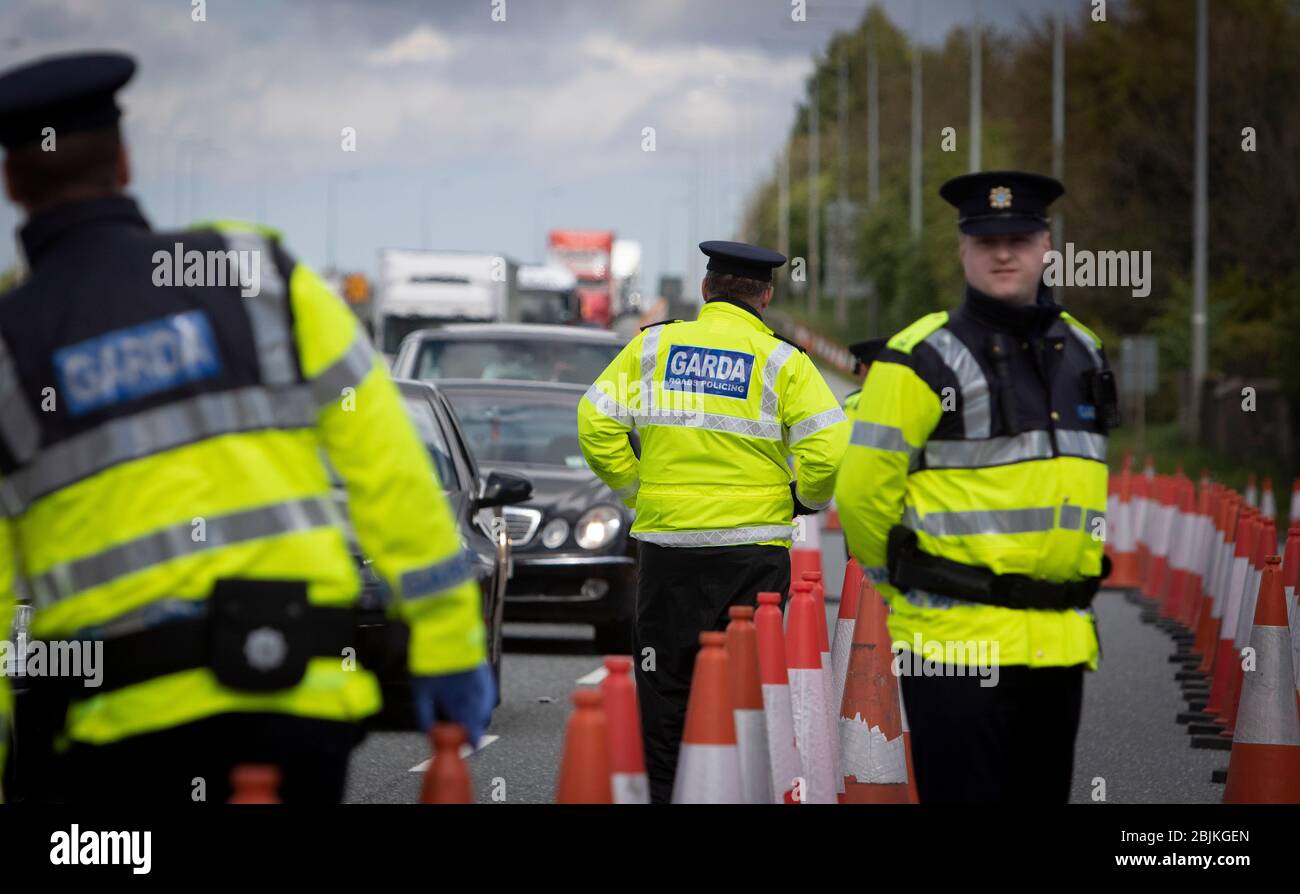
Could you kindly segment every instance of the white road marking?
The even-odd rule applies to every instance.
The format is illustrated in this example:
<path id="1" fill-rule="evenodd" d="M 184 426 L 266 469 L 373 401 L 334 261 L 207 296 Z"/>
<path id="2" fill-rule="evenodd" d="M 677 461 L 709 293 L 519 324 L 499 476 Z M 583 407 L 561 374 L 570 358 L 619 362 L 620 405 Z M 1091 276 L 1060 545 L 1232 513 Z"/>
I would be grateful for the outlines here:
<path id="1" fill-rule="evenodd" d="M 603 665 L 582 677 L 576 681 L 577 685 L 597 685 L 603 681 L 609 673 Z"/>
<path id="2" fill-rule="evenodd" d="M 460 751 L 461 758 L 464 759 L 479 750 L 482 750 L 499 739 L 500 737 L 496 735 L 484 735 L 481 740 L 477 749 L 472 748 L 468 743 L 461 746 Z M 408 772 L 415 773 L 422 773 L 427 770 L 431 762 L 431 758 L 423 761 L 410 769 Z"/>

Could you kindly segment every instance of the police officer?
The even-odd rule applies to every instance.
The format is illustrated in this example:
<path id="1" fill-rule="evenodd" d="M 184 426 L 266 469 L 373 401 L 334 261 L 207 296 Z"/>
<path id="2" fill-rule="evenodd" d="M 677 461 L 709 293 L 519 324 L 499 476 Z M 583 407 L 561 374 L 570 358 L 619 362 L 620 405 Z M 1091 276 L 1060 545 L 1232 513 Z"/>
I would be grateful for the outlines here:
<path id="1" fill-rule="evenodd" d="M 861 395 L 861 385 L 865 380 L 871 365 L 885 346 L 887 339 L 883 338 L 873 338 L 848 345 L 848 350 L 854 358 L 853 376 L 859 383 L 859 388 L 846 395 L 843 405 L 846 411 L 852 410 L 857 404 Z"/>
<path id="2" fill-rule="evenodd" d="M 644 327 L 594 383 L 578 406 L 580 444 L 591 468 L 637 512 L 630 534 L 639 541 L 636 619 L 637 681 L 652 801 L 660 803 L 670 800 L 699 633 L 724 629 L 732 604 L 756 605 L 758 591 L 788 592 L 793 515 L 825 509 L 832 496 L 836 470 L 849 438 L 847 419 L 826 383 L 803 350 L 773 333 L 761 316 L 772 298 L 771 274 L 787 260 L 776 252 L 740 243 L 713 241 L 699 245 L 709 259 L 702 285 L 704 304 L 696 321 L 669 320 Z M 640 460 L 633 452 L 627 435 L 634 427 L 640 434 Z M 797 475 L 792 482 L 787 457 L 797 458 Z"/>
<path id="3" fill-rule="evenodd" d="M 1107 430 L 1118 423 L 1113 380 L 1097 337 L 1056 304 L 1041 278 L 1049 248 L 1048 207 L 1065 189 L 1052 178 L 1000 170 L 962 176 L 945 183 L 939 193 L 959 211 L 960 255 L 967 284 L 959 309 L 928 314 L 892 337 L 871 368 L 861 400 L 852 414 L 853 431 L 835 493 L 850 549 L 893 606 L 889 621 L 911 733 L 916 781 L 921 802 L 1065 802 L 1069 797 L 1074 744 L 1080 715 L 1083 668 L 1097 668 L 1098 644 L 1090 603 L 1104 575 L 1102 527 L 1107 491 Z"/>
<path id="4" fill-rule="evenodd" d="M 17 586 L 34 600 L 31 636 L 100 655 L 94 679 L 33 679 L 34 706 L 19 725 L 19 771 L 36 786 L 68 779 L 70 800 L 225 801 L 231 767 L 247 761 L 278 764 L 284 801 L 338 802 L 360 721 L 380 708 L 379 685 L 356 638 L 353 611 L 360 583 L 325 461 L 341 476 L 359 545 L 392 587 L 394 620 L 409 626 L 408 666 L 422 723 L 438 716 L 464 723 L 473 740 L 483 731 L 495 699 L 477 588 L 434 470 L 384 368 L 349 309 L 267 229 L 155 233 L 125 189 L 131 176 L 114 97 L 136 68 L 126 55 L 100 54 L 47 58 L 0 75 L 0 130 L 7 194 L 28 216 L 19 233 L 31 276 L 0 302 L 0 629 L 8 630 Z M 50 769 L 56 740 L 66 748 L 59 771 Z"/>

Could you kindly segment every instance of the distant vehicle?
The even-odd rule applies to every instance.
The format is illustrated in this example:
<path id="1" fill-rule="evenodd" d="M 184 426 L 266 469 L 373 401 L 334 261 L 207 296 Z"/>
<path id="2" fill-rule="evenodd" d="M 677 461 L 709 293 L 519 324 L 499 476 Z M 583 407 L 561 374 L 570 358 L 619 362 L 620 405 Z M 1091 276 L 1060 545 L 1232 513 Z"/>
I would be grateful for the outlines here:
<path id="1" fill-rule="evenodd" d="M 481 591 L 483 618 L 487 630 L 488 658 L 499 681 L 502 636 L 501 625 L 507 579 L 510 573 L 511 553 L 507 533 L 508 519 L 493 523 L 503 506 L 529 499 L 531 483 L 521 476 L 480 470 L 452 411 L 444 396 L 430 383 L 401 380 L 397 383 L 408 414 L 431 457 L 450 504 Z M 387 607 L 392 595 L 388 586 L 374 570 L 352 536 L 353 550 L 361 570 L 362 591 L 358 601 L 358 624 L 366 636 L 383 637 L 388 624 Z M 379 721 L 385 726 L 415 728 L 405 668 L 395 666 L 378 669 L 386 707 Z M 346 499 L 340 488 L 337 497 L 346 509 Z"/>
<path id="2" fill-rule="evenodd" d="M 380 274 L 373 301 L 374 329 L 376 340 L 385 354 L 393 354 L 406 334 L 418 329 L 452 321 L 500 321 L 508 318 L 517 285 L 517 264 L 503 255 L 463 252 L 383 249 L 380 253 Z"/>
<path id="3" fill-rule="evenodd" d="M 641 277 L 642 249 L 640 243 L 635 241 L 619 239 L 614 241 L 611 254 L 612 310 L 614 317 L 630 314 L 638 313 L 642 307 Z"/>
<path id="4" fill-rule="evenodd" d="M 512 550 L 513 574 L 506 586 L 504 618 L 510 621 L 581 623 L 594 625 L 596 651 L 621 655 L 631 653 L 635 589 L 634 545 L 627 534 L 634 515 L 587 466 L 578 443 L 577 406 L 586 388 L 580 385 L 461 380 L 441 382 L 438 387 L 455 409 L 470 448 L 481 468 L 527 477 L 534 485 L 530 499 L 503 509 Z M 631 434 L 633 449 L 639 453 L 639 441 Z"/>
<path id="5" fill-rule="evenodd" d="M 438 382 L 449 379 L 474 379 L 564 382 L 588 386 L 596 380 L 623 347 L 624 341 L 611 332 L 590 328 L 553 325 L 478 324 L 451 324 L 440 328 L 413 332 L 400 345 L 392 366 L 394 376 Z"/>
<path id="6" fill-rule="evenodd" d="M 552 264 L 528 264 L 518 266 L 516 304 L 509 315 L 509 321 L 527 323 L 572 324 L 581 321 L 581 308 L 577 290 L 577 277 L 566 268 Z"/>
<path id="7" fill-rule="evenodd" d="M 552 230 L 548 238 L 549 253 L 548 260 L 571 271 L 579 281 L 577 289 L 581 304 L 581 317 L 584 322 L 598 326 L 608 326 L 614 315 L 612 296 L 611 264 L 614 239 L 613 231 L 597 230 Z"/>

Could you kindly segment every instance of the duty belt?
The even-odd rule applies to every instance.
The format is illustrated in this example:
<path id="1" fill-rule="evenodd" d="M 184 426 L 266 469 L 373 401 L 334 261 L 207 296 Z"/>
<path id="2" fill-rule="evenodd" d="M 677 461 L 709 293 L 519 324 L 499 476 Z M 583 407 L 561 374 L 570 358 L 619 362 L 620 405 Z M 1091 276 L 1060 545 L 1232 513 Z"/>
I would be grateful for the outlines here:
<path id="1" fill-rule="evenodd" d="M 210 617 L 203 617 L 173 621 L 102 640 L 101 684 L 87 689 L 79 678 L 51 678 L 43 682 L 67 691 L 62 694 L 73 699 L 88 698 L 167 675 L 213 666 L 214 660 Z M 388 618 L 384 624 L 360 625 L 358 610 L 352 607 L 310 606 L 304 627 L 296 634 L 304 639 L 299 645 L 312 657 L 324 657 L 342 660 L 350 648 L 360 664 L 382 675 L 405 666 L 406 625 Z"/>
<path id="2" fill-rule="evenodd" d="M 1019 574 L 997 574 L 986 567 L 966 564 L 926 553 L 920 549 L 916 532 L 903 525 L 895 525 L 889 532 L 887 544 L 887 564 L 890 583 L 901 591 L 917 589 L 960 600 L 1015 609 L 1059 610 L 1088 608 L 1110 569 L 1110 559 L 1103 556 L 1102 576 L 1061 583 L 1047 582 Z"/>

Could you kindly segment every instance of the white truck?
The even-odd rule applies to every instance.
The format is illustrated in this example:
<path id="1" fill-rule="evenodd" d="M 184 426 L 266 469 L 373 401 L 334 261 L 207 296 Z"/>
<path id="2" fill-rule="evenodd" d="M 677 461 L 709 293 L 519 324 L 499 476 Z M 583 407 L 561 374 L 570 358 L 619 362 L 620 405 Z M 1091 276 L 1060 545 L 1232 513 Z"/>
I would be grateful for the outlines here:
<path id="1" fill-rule="evenodd" d="M 382 249 L 379 253 L 379 276 L 374 298 L 373 322 L 375 340 L 385 354 L 394 355 L 401 341 L 409 332 L 443 323 L 473 321 L 483 322 L 508 320 L 516 301 L 518 264 L 504 255 L 453 251 Z"/>
<path id="2" fill-rule="evenodd" d="M 642 257 L 642 248 L 639 242 L 621 239 L 616 239 L 613 244 L 610 263 L 610 271 L 612 283 L 613 311 L 615 316 L 639 312 L 642 304 L 642 297 L 640 281 Z"/>

